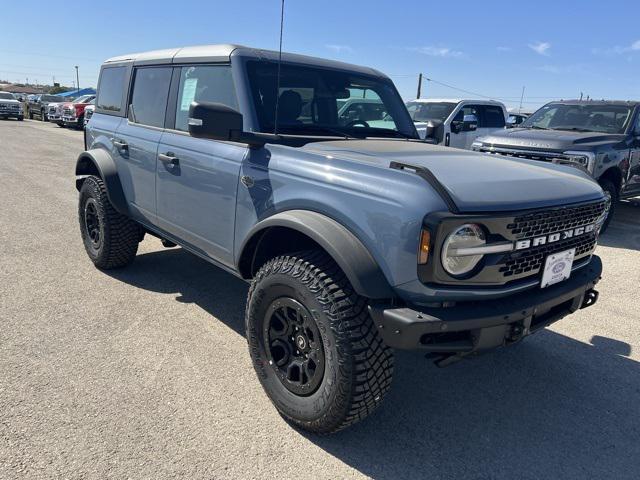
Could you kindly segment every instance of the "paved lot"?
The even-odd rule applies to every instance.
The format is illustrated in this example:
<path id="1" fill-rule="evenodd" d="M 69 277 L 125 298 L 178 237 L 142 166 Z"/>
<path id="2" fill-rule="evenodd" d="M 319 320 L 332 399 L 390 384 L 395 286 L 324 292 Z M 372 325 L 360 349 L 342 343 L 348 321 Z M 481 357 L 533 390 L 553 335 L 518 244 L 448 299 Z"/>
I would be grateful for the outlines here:
<path id="1" fill-rule="evenodd" d="M 35 121 L 0 123 L 0 478 L 353 478 L 624 478 L 640 478 L 640 204 L 624 204 L 598 250 L 605 263 L 600 302 L 513 347 L 441 370 L 417 353 L 399 353 L 393 389 L 383 408 L 366 422 L 334 436 L 320 438 L 299 433 L 282 421 L 263 393 L 253 373 L 242 330 L 246 284 L 179 249 L 163 249 L 158 240 L 146 238 L 132 267 L 108 274 L 95 269 L 85 255 L 78 232 L 73 174 L 74 160 L 82 148 L 82 133 Z"/>

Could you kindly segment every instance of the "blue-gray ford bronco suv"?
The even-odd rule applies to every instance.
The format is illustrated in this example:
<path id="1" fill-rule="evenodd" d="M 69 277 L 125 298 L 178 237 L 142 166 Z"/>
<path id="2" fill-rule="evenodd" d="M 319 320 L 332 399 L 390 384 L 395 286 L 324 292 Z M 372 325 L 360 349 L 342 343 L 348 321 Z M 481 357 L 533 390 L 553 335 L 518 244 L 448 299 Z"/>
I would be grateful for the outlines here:
<path id="1" fill-rule="evenodd" d="M 156 236 L 168 247 L 177 245 L 250 283 L 245 320 L 250 354 L 259 380 L 279 412 L 291 423 L 313 432 L 330 433 L 364 418 L 378 406 L 391 386 L 394 348 L 413 349 L 434 355 L 439 366 L 516 341 L 598 300 L 594 288 L 601 275 L 601 260 L 593 254 L 608 204 L 601 187 L 577 169 L 429 145 L 420 140 L 410 116 L 390 78 L 373 69 L 308 57 L 227 45 L 171 49 L 112 58 L 102 65 L 94 114 L 87 126 L 85 151 L 79 156 L 76 168 L 81 235 L 89 257 L 98 268 L 109 269 L 130 265 L 145 234 Z M 379 118 L 338 115 L 339 106 L 351 98 L 376 99 L 385 106 Z"/>

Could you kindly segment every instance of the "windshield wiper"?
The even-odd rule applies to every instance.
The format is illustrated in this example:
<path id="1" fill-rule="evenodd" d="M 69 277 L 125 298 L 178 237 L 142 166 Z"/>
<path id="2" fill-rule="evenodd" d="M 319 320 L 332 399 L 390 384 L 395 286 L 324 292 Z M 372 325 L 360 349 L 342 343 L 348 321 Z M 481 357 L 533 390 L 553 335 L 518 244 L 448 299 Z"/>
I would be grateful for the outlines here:
<path id="1" fill-rule="evenodd" d="M 290 130 L 302 135 L 307 134 L 313 136 L 310 132 L 322 132 L 332 134 L 332 136 L 337 136 L 342 137 L 346 139 L 361 139 L 361 138 L 354 136 L 340 130 L 318 125 L 288 125 L 286 126 L 282 126 L 280 130 Z"/>
<path id="2" fill-rule="evenodd" d="M 553 127 L 555 128 L 551 128 L 551 130 L 557 130 L 585 132 L 592 132 L 594 131 L 589 129 L 578 127 Z"/>
<path id="3" fill-rule="evenodd" d="M 531 125 L 524 128 L 532 129 L 545 130 L 549 130 L 549 128 L 539 126 L 535 125 Z"/>

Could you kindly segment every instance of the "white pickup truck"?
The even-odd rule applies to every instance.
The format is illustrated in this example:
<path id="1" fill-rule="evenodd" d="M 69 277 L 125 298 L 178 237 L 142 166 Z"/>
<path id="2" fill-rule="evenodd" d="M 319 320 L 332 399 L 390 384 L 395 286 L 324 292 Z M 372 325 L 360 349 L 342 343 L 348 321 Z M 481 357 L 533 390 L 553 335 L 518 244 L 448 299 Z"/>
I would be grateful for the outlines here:
<path id="1" fill-rule="evenodd" d="M 433 143 L 457 148 L 470 149 L 473 142 L 476 138 L 495 130 L 504 128 L 508 116 L 506 106 L 500 102 L 492 100 L 458 99 L 417 99 L 405 103 L 421 138 L 431 139 Z"/>

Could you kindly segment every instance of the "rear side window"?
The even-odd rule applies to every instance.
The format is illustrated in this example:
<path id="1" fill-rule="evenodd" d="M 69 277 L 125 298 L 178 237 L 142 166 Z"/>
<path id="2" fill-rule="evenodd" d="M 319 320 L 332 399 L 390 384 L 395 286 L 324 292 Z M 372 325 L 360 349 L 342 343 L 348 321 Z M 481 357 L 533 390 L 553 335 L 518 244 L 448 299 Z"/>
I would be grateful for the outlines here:
<path id="1" fill-rule="evenodd" d="M 496 106 L 480 106 L 480 123 L 479 127 L 488 128 L 503 128 L 505 125 L 505 119 L 503 111 L 500 107 Z"/>
<path id="2" fill-rule="evenodd" d="M 180 77 L 175 123 L 175 130 L 188 131 L 188 120 L 189 108 L 192 102 L 211 102 L 223 104 L 238 110 L 238 105 L 230 66 L 226 65 L 209 66 L 205 65 L 182 67 Z"/>
<path id="3" fill-rule="evenodd" d="M 102 69 L 99 84 L 97 107 L 107 112 L 118 113 L 122 111 L 122 101 L 126 71 L 126 67 L 111 67 Z"/>
<path id="4" fill-rule="evenodd" d="M 134 122 L 145 125 L 159 127 L 163 127 L 164 123 L 172 71 L 172 67 L 149 67 L 149 68 L 136 69 L 129 111 L 129 119 Z"/>

